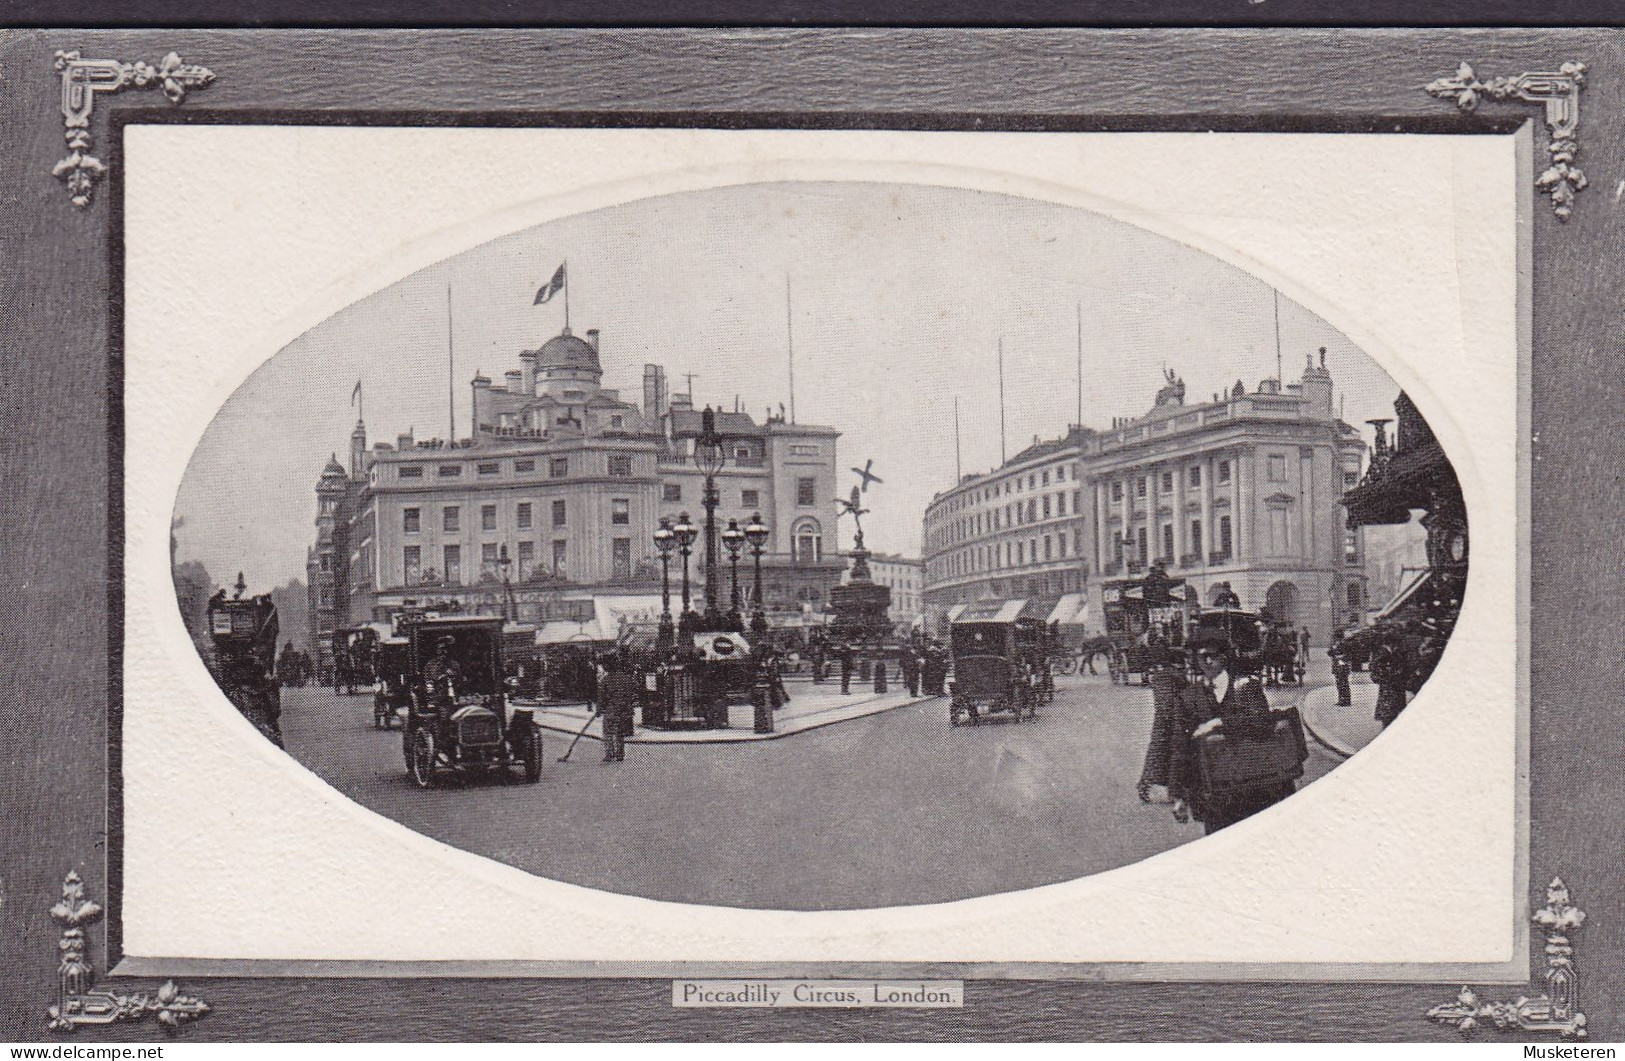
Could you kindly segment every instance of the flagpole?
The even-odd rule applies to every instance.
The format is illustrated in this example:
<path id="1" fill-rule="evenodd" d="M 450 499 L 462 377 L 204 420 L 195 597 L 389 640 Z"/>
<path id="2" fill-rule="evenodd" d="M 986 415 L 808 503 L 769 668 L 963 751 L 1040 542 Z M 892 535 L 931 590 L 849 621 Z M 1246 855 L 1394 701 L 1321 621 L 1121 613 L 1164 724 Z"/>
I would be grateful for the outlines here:
<path id="1" fill-rule="evenodd" d="M 455 382 L 452 289 L 450 277 L 448 275 L 447 290 L 448 358 L 448 406 L 449 442 L 456 443 L 455 415 Z"/>
<path id="2" fill-rule="evenodd" d="M 956 473 L 955 484 L 957 485 L 963 478 L 961 455 L 961 440 L 959 402 L 959 395 L 954 395 L 954 428 Z"/>
<path id="3" fill-rule="evenodd" d="M 1004 375 L 1004 363 L 1002 335 L 998 342 L 998 368 L 1000 424 L 1001 430 L 1001 466 L 1007 462 Z"/>
<path id="4" fill-rule="evenodd" d="M 1279 290 L 1272 288 L 1273 294 L 1274 318 L 1277 374 L 1276 378 L 1278 391 L 1284 389 L 1284 383 L 1282 369 L 1282 360 L 1279 306 Z"/>
<path id="5" fill-rule="evenodd" d="M 786 318 L 788 357 L 789 395 L 789 419 L 792 424 L 796 423 L 795 406 L 795 387 L 793 337 L 793 323 L 791 293 L 791 280 L 787 273 L 786 278 Z"/>
<path id="6" fill-rule="evenodd" d="M 1076 305 L 1077 315 L 1077 423 L 1081 429 L 1083 421 L 1083 354 L 1081 308 L 1081 300 Z"/>
<path id="7" fill-rule="evenodd" d="M 569 334 L 570 324 L 570 301 L 568 273 L 568 258 L 563 261 L 563 270 L 564 274 L 562 286 L 565 299 L 565 308 L 564 331 Z"/>

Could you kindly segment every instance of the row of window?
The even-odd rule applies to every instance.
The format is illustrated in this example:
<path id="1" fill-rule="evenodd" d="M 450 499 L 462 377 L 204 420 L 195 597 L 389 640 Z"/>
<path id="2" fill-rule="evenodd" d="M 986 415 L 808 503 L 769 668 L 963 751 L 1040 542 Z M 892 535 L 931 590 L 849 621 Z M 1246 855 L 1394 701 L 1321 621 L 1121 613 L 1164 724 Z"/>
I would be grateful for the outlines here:
<path id="1" fill-rule="evenodd" d="M 1113 531 L 1112 559 L 1114 564 L 1121 565 L 1124 561 L 1126 548 L 1132 545 L 1135 560 L 1145 561 L 1148 557 L 1148 527 L 1141 526 L 1134 530 L 1131 541 L 1122 530 Z M 1163 523 L 1159 529 L 1160 550 L 1155 558 L 1171 565 L 1179 564 L 1183 558 L 1176 556 L 1175 529 L 1173 523 Z M 1220 515 L 1217 520 L 1218 536 L 1216 554 L 1227 559 L 1233 552 L 1232 524 L 1230 515 Z M 1204 527 L 1201 518 L 1191 518 L 1188 527 L 1189 555 L 1200 558 L 1204 549 Z"/>
<path id="2" fill-rule="evenodd" d="M 605 467 L 607 476 L 629 478 L 634 474 L 632 456 L 627 454 L 611 454 L 606 456 Z M 548 459 L 548 476 L 554 479 L 568 478 L 570 474 L 571 460 L 567 455 Z M 426 464 L 402 464 L 397 467 L 397 478 L 401 480 L 419 480 L 424 479 Z M 436 464 L 436 475 L 440 478 L 459 478 L 463 476 L 465 465 L 458 463 Z M 501 461 L 484 461 L 475 464 L 476 474 L 482 477 L 494 477 L 501 473 Z M 536 472 L 536 459 L 517 459 L 513 461 L 515 475 L 530 474 Z"/>
<path id="3" fill-rule="evenodd" d="M 1081 556 L 1083 549 L 1082 529 L 1076 529 L 1070 537 L 1064 532 L 1051 536 L 968 547 L 930 561 L 931 577 L 936 580 L 1068 558 L 1069 542 L 1074 556 Z"/>
<path id="4" fill-rule="evenodd" d="M 760 493 L 759 489 L 740 489 L 740 507 L 747 510 L 756 510 L 761 508 Z M 683 501 L 683 491 L 681 483 L 665 483 L 662 488 L 662 501 L 674 503 Z"/>
<path id="5" fill-rule="evenodd" d="M 990 502 L 1002 493 L 1006 495 L 1022 492 L 1024 487 L 1028 490 L 1047 488 L 1052 480 L 1058 484 L 1067 481 L 1067 473 L 1070 466 L 1072 481 L 1077 481 L 1079 477 L 1077 464 L 1060 463 L 1050 468 L 1030 472 L 1024 476 L 1018 475 L 950 499 L 946 506 L 946 511 L 958 511 L 969 507 L 973 504 Z"/>
<path id="6" fill-rule="evenodd" d="M 441 530 L 445 532 L 461 532 L 461 505 L 447 505 L 441 507 Z M 625 498 L 611 498 L 611 525 L 630 525 L 630 500 Z M 404 533 L 420 533 L 422 528 L 422 509 L 418 507 L 406 507 L 402 511 Z M 498 506 L 494 504 L 480 505 L 480 530 L 493 531 L 498 530 Z M 551 501 L 551 526 L 564 527 L 568 522 L 568 507 L 566 499 L 559 499 Z M 516 507 L 516 526 L 520 531 L 533 527 L 533 510 L 531 502 L 519 502 Z"/>
<path id="7" fill-rule="evenodd" d="M 1059 492 L 1038 498 L 1030 498 L 1024 502 L 1016 501 L 999 508 L 955 518 L 931 533 L 931 544 L 936 547 L 945 547 L 987 533 L 1068 515 L 1067 492 Z M 1071 491 L 1071 515 L 1080 515 L 1082 511 L 1082 493 L 1080 489 Z"/>
<path id="8" fill-rule="evenodd" d="M 1222 459 L 1216 462 L 1214 479 L 1217 485 L 1230 484 L 1232 477 L 1231 460 Z M 1202 486 L 1204 473 L 1202 464 L 1192 464 L 1186 470 L 1186 481 L 1189 488 L 1198 489 Z M 1167 495 L 1175 492 L 1175 471 L 1163 469 L 1158 476 L 1158 485 L 1161 493 Z M 1150 476 L 1140 476 L 1133 480 L 1135 498 L 1144 498 L 1148 495 Z M 1113 502 L 1122 502 L 1126 488 L 1124 479 L 1111 482 L 1110 497 Z M 1279 478 L 1285 480 L 1284 456 Z M 1275 478 L 1273 463 L 1271 479 Z"/>

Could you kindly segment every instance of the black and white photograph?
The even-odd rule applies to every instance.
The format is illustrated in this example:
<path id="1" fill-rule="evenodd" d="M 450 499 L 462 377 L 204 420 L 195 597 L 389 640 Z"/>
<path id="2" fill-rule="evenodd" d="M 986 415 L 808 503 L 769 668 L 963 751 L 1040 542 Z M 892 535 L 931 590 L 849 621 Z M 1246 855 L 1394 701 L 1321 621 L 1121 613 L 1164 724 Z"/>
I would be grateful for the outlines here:
<path id="1" fill-rule="evenodd" d="M 1608 909 L 1618 665 L 1601 646 L 1618 626 L 1614 409 L 1620 119 L 1614 31 L 686 28 L 530 30 L 31 30 L 2 37 L 1 215 L 22 253 L 6 284 L 9 552 L 20 609 L 8 623 L 11 839 L 0 843 L 0 956 L 20 972 L 0 1000 L 5 1036 L 259 1041 L 1205 1039 L 1573 1042 L 1618 1031 Z"/>
<path id="2" fill-rule="evenodd" d="M 1271 286 L 1202 252 L 1088 211 L 982 192 L 895 184 L 787 182 L 654 197 L 514 233 L 417 273 L 343 310 L 280 351 L 227 400 L 192 458 L 176 505 L 174 575 L 181 616 L 222 692 L 292 757 L 348 797 L 419 832 L 550 879 L 651 898 L 720 906 L 818 910 L 938 903 L 1070 880 L 1139 860 L 1267 810 L 1356 754 L 1407 709 L 1448 647 L 1467 584 L 1467 516 L 1453 466 L 1415 404 L 1366 352 Z"/>

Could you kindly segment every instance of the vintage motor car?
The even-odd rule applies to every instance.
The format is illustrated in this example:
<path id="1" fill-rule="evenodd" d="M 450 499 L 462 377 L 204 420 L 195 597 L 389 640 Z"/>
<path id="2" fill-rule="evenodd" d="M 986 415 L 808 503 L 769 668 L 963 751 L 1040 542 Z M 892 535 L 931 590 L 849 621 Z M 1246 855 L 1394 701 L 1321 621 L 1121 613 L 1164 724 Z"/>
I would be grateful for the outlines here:
<path id="1" fill-rule="evenodd" d="M 431 789 L 450 777 L 492 776 L 510 779 L 518 768 L 527 784 L 539 781 L 542 765 L 542 739 L 530 709 L 508 704 L 503 656 L 503 619 L 491 617 L 427 617 L 401 625 L 407 643 L 410 696 L 403 735 L 403 754 L 409 775 L 420 788 Z"/>
<path id="2" fill-rule="evenodd" d="M 280 687 L 275 674 L 279 622 L 276 608 L 269 594 L 242 599 L 244 584 L 239 574 L 236 599 L 227 599 L 224 590 L 218 591 L 207 604 L 207 616 L 214 657 L 213 661 L 216 681 L 239 712 L 265 736 L 280 747 L 282 743 L 280 728 Z"/>
<path id="3" fill-rule="evenodd" d="M 994 619 L 978 619 L 973 621 L 956 621 L 950 625 L 950 649 L 952 656 L 952 674 L 950 700 L 950 724 L 957 726 L 968 720 L 973 726 L 981 721 L 984 714 L 1010 714 L 1015 721 L 1035 721 L 1039 695 L 1035 682 L 1036 673 L 1032 661 L 1040 650 L 1031 627 Z"/>
<path id="4" fill-rule="evenodd" d="M 374 722 L 377 729 L 389 729 L 401 720 L 402 713 L 409 708 L 411 701 L 411 686 L 409 660 L 409 640 L 404 637 L 393 636 L 380 639 L 374 649 Z"/>

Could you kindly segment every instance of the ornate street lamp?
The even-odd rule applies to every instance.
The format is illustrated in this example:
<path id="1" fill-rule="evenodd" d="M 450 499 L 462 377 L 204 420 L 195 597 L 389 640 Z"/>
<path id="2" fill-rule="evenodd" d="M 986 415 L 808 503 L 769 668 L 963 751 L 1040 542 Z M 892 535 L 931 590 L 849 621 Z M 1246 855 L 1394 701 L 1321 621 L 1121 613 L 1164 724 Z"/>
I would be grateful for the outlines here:
<path id="1" fill-rule="evenodd" d="M 679 629 L 686 641 L 694 630 L 695 616 L 691 609 L 691 594 L 689 578 L 689 560 L 694 542 L 698 534 L 698 530 L 690 521 L 689 515 L 686 511 L 679 514 L 678 523 L 672 528 L 682 560 L 682 571 L 681 592 L 682 608 L 679 620 Z"/>
<path id="2" fill-rule="evenodd" d="M 741 550 L 745 542 L 745 534 L 738 526 L 736 519 L 730 518 L 726 527 L 721 533 L 721 539 L 728 552 L 731 570 L 731 606 L 728 618 L 730 626 L 736 630 L 742 630 L 741 605 L 738 577 L 738 566 Z"/>
<path id="3" fill-rule="evenodd" d="M 716 413 L 709 405 L 702 413 L 702 429 L 694 444 L 694 460 L 696 467 L 706 476 L 702 501 L 706 511 L 705 532 L 705 589 L 706 605 L 704 620 L 707 630 L 719 630 L 723 621 L 718 599 L 717 553 L 718 539 L 715 512 L 720 500 L 714 478 L 726 464 L 726 456 L 723 437 L 716 432 Z"/>
<path id="4" fill-rule="evenodd" d="M 657 633 L 657 649 L 663 653 L 668 652 L 674 645 L 674 633 L 670 607 L 669 565 L 672 551 L 677 545 L 677 538 L 669 518 L 661 517 L 658 528 L 653 535 L 653 540 L 658 552 L 662 567 L 662 611 Z"/>
<path id="5" fill-rule="evenodd" d="M 762 557 L 769 535 L 769 527 L 763 523 L 761 515 L 757 512 L 753 514 L 743 531 L 743 535 L 750 545 L 754 558 L 754 596 L 755 604 L 751 621 L 751 631 L 753 636 L 759 639 L 767 635 L 768 625 L 764 609 L 762 574 Z"/>
<path id="6" fill-rule="evenodd" d="M 503 617 L 505 621 L 514 622 L 518 619 L 511 581 L 509 575 L 510 567 L 512 563 L 506 543 L 502 543 L 499 550 L 498 565 L 501 572 L 504 590 Z"/>

